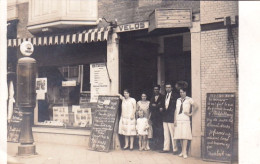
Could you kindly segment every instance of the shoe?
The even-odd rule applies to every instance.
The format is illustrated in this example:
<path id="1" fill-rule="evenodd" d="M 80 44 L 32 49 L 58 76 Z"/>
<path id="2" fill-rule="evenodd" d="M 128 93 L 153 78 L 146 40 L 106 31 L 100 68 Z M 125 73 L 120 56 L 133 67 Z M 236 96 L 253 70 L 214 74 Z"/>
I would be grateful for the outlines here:
<path id="1" fill-rule="evenodd" d="M 133 151 L 133 147 L 130 147 L 130 151 Z"/>
<path id="2" fill-rule="evenodd" d="M 140 148 L 139 147 L 139 151 L 142 151 L 144 149 Z"/>
<path id="3" fill-rule="evenodd" d="M 147 152 L 149 149 L 150 151 L 150 147 L 146 147 Z"/>
<path id="4" fill-rule="evenodd" d="M 187 155 L 183 155 L 183 158 L 186 159 L 189 157 Z"/>
<path id="5" fill-rule="evenodd" d="M 123 149 L 123 150 L 127 150 L 129 147 L 128 145 L 126 148 L 126 145 Z"/>
<path id="6" fill-rule="evenodd" d="M 178 151 L 178 149 L 173 149 L 173 153 L 177 153 Z"/>
<path id="7" fill-rule="evenodd" d="M 177 156 L 182 157 L 184 155 L 181 153 Z"/>
<path id="8" fill-rule="evenodd" d="M 168 153 L 169 151 L 162 150 L 162 151 L 159 152 L 161 153 Z"/>

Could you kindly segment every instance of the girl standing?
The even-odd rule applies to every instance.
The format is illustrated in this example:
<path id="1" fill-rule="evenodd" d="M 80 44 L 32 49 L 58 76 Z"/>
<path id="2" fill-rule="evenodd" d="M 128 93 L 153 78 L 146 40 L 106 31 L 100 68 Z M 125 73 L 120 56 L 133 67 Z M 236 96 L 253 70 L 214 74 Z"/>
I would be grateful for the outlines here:
<path id="1" fill-rule="evenodd" d="M 130 139 L 130 150 L 133 150 L 134 137 L 136 134 L 136 121 L 135 117 L 136 107 L 136 101 L 135 99 L 130 97 L 130 95 L 129 90 L 125 89 L 124 92 L 124 98 L 123 96 L 119 94 L 120 97 L 122 101 L 122 111 L 119 123 L 119 134 L 124 135 L 125 137 L 125 145 L 123 149 L 125 150 L 126 149 L 129 147 L 129 137 Z"/>
<path id="2" fill-rule="evenodd" d="M 153 138 L 153 134 L 152 123 L 150 119 L 151 115 L 149 108 L 150 103 L 151 102 L 147 100 L 147 95 L 144 93 L 142 93 L 141 96 L 141 100 L 137 102 L 137 115 L 139 111 L 143 111 L 144 115 L 144 116 L 148 121 L 149 128 L 148 129 L 148 139 L 146 143 L 147 143 L 145 147 L 147 149 L 145 150 L 150 150 L 149 141 L 149 139 Z"/>
<path id="3" fill-rule="evenodd" d="M 140 110 L 136 113 L 138 113 L 137 126 L 136 124 L 137 133 L 139 137 L 139 149 L 140 151 L 144 150 L 148 150 L 146 146 L 147 146 L 148 128 L 149 130 L 148 120 L 145 116 L 144 118 L 144 111 L 142 110 Z"/>
<path id="4" fill-rule="evenodd" d="M 188 140 L 192 140 L 192 134 L 191 129 L 190 118 L 194 112 L 196 109 L 197 111 L 197 106 L 194 102 L 193 99 L 187 96 L 186 95 L 186 88 L 181 88 L 180 91 L 180 95 L 181 97 L 177 99 L 176 105 L 175 122 L 175 130 L 174 139 L 180 139 L 182 147 L 182 152 L 178 155 L 181 157 L 183 156 L 186 160 L 187 156 L 187 146 Z M 190 113 L 190 109 L 194 109 L 191 111 Z"/>

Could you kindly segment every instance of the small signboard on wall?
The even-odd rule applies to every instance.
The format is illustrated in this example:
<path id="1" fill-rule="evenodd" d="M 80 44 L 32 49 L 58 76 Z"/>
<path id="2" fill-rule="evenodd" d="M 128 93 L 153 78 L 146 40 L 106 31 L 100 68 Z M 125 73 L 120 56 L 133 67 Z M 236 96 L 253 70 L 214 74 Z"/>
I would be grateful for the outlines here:
<path id="1" fill-rule="evenodd" d="M 232 160 L 233 144 L 234 126 L 235 104 L 235 93 L 208 93 L 207 96 L 206 107 L 205 130 L 204 144 L 203 153 L 203 160 L 214 161 L 229 162 Z"/>
<path id="2" fill-rule="evenodd" d="M 154 29 L 167 28 L 174 28 L 187 27 L 191 27 L 192 25 L 192 13 L 190 9 L 167 9 L 163 8 L 165 9 L 155 9 L 154 12 L 151 13 L 149 17 L 149 26 L 148 31 L 150 32 L 156 30 Z"/>

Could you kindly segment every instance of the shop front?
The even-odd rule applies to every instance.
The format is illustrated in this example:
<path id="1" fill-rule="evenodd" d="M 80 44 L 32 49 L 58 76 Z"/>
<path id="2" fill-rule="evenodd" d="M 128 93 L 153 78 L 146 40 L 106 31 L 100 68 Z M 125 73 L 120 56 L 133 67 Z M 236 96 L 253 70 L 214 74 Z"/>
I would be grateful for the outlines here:
<path id="1" fill-rule="evenodd" d="M 98 95 L 109 95 L 111 87 L 110 76 L 111 72 L 108 72 L 107 57 L 107 46 L 109 46 L 108 39 L 110 32 L 110 27 L 98 29 L 91 29 L 87 31 L 75 34 L 69 34 L 29 38 L 8 40 L 8 45 L 10 49 L 16 49 L 24 41 L 31 41 L 34 46 L 34 52 L 32 57 L 36 59 L 38 67 L 38 74 L 36 80 L 36 106 L 34 110 L 34 127 L 33 125 L 34 140 L 38 142 L 62 143 L 76 145 L 82 145 L 87 146 L 92 122 L 92 116 L 94 112 L 93 106 L 96 104 Z M 22 56 L 18 52 L 18 58 Z"/>
<path id="2" fill-rule="evenodd" d="M 199 43 L 193 31 L 199 36 L 200 32 L 193 29 L 198 28 L 197 24 L 196 15 L 191 21 L 191 12 L 186 10 L 181 12 L 186 14 L 184 22 L 187 23 L 180 25 L 173 20 L 173 27 L 162 28 L 158 26 L 151 30 L 152 19 L 148 22 L 139 22 L 117 26 L 113 30 L 109 28 L 93 29 L 79 33 L 60 35 L 8 40 L 8 47 L 18 47 L 24 40 L 31 41 L 36 48 L 32 57 L 36 59 L 38 66 L 38 75 L 36 82 L 37 103 L 34 112 L 34 119 L 33 134 L 36 142 L 60 143 L 74 145 L 79 145 L 88 147 L 94 109 L 98 95 L 116 95 L 126 88 L 132 90 L 132 96 L 139 101 L 141 92 L 146 92 L 149 98 L 152 94 L 153 85 L 157 84 L 161 85 L 161 92 L 164 93 L 164 86 L 165 82 L 175 82 L 179 80 L 186 80 L 189 84 L 188 95 L 193 97 L 200 104 L 199 73 L 200 64 L 199 53 L 197 50 Z M 192 117 L 197 122 L 193 128 L 193 132 L 194 142 L 191 143 L 191 151 L 194 156 L 200 156 L 200 152 L 196 150 L 201 146 L 201 133 L 199 129 L 201 121 L 199 112 Z M 114 130 L 113 148 L 120 148 L 120 143 L 117 132 L 117 119 Z"/>

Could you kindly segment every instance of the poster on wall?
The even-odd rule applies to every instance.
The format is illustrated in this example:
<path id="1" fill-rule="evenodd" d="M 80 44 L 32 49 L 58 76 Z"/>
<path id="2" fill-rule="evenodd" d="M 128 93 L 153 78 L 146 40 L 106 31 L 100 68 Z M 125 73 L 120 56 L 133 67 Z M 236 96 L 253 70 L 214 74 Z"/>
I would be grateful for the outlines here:
<path id="1" fill-rule="evenodd" d="M 109 94 L 109 80 L 106 65 L 105 63 L 95 63 L 90 65 L 90 74 L 91 92 L 91 97 L 90 102 L 97 102 L 99 94 L 100 95 L 105 95 Z"/>
<path id="2" fill-rule="evenodd" d="M 72 111 L 74 114 L 74 126 L 84 127 L 88 127 L 92 125 L 92 117 L 91 108 L 87 108 L 82 106 L 77 105 L 73 105 L 72 107 Z"/>
<path id="3" fill-rule="evenodd" d="M 47 93 L 47 78 L 36 78 L 36 94 L 37 92 L 36 99 L 39 100 L 45 100 L 45 93 Z"/>

